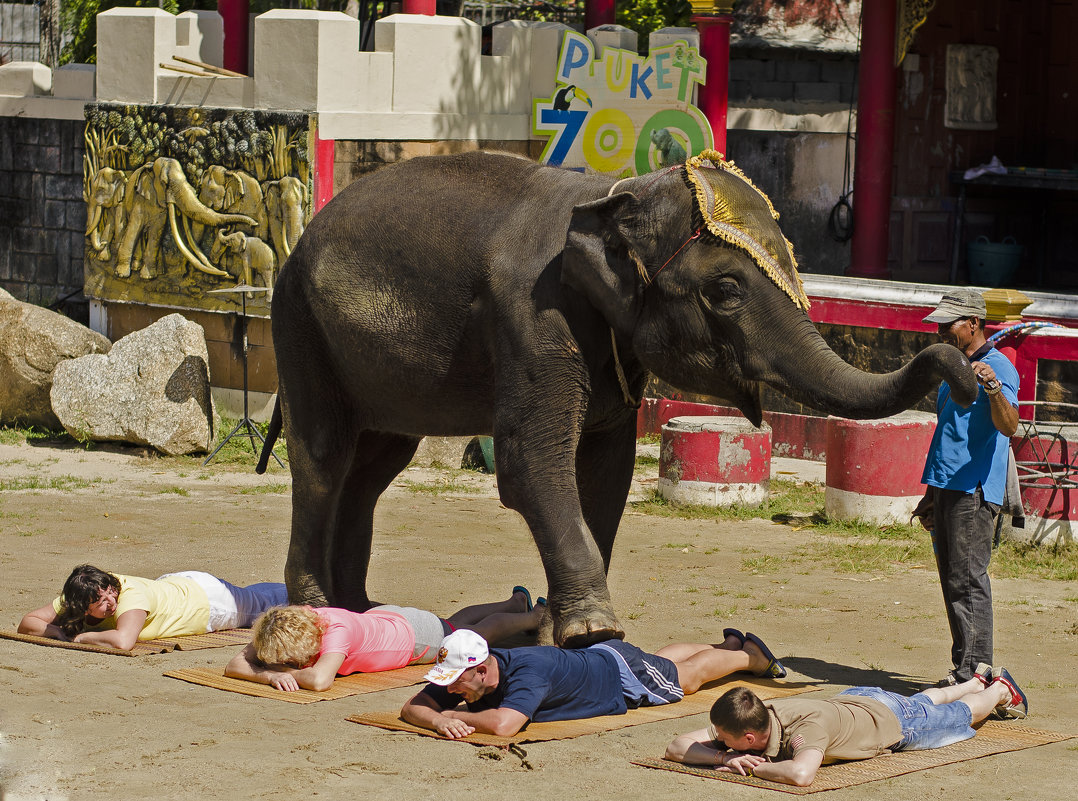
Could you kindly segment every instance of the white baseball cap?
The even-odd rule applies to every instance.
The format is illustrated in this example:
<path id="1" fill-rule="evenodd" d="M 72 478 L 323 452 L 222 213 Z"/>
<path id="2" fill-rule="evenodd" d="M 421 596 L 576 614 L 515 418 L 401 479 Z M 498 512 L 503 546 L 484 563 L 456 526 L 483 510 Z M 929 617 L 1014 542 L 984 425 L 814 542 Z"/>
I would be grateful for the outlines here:
<path id="1" fill-rule="evenodd" d="M 484 638 L 473 631 L 466 629 L 459 629 L 446 636 L 442 641 L 435 664 L 425 677 L 426 681 L 442 686 L 447 686 L 455 682 L 464 671 L 483 663 L 489 656 L 488 646 Z"/>

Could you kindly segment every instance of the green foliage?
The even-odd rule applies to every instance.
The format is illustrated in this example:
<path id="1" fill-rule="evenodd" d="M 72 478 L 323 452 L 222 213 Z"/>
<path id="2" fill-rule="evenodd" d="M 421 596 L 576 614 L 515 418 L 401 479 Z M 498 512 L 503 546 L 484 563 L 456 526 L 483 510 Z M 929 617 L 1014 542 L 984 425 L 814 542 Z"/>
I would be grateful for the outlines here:
<path id="1" fill-rule="evenodd" d="M 33 426 L 25 428 L 17 426 L 0 426 L 0 444 L 9 445 L 16 445 L 32 441 L 55 440 L 59 441 L 64 440 L 73 441 L 71 437 L 63 430 L 54 431 L 46 429 L 39 429 Z"/>
<path id="2" fill-rule="evenodd" d="M 726 507 L 716 507 L 672 504 L 653 490 L 646 500 L 630 503 L 631 508 L 638 512 L 660 516 L 693 519 L 748 520 L 760 518 L 775 520 L 779 522 L 789 522 L 790 517 L 799 514 L 806 516 L 823 506 L 823 486 L 815 484 L 783 480 L 771 480 L 769 497 L 761 505 L 738 505 Z"/>
<path id="3" fill-rule="evenodd" d="M 623 0 L 617 4 L 616 15 L 616 22 L 637 32 L 639 51 L 647 52 L 648 35 L 653 31 L 665 27 L 689 27 L 692 10 L 687 0 Z"/>
<path id="4" fill-rule="evenodd" d="M 69 38 L 68 44 L 64 47 L 61 54 L 60 63 L 96 63 L 96 16 L 100 13 L 116 7 L 126 7 L 161 8 L 169 13 L 176 14 L 195 8 L 208 8 L 212 6 L 188 0 L 181 2 L 177 0 L 61 0 L 60 19 L 62 28 Z"/>
<path id="5" fill-rule="evenodd" d="M 934 558 L 928 534 L 918 526 L 895 524 L 883 526 L 863 521 L 829 520 L 824 512 L 824 488 L 818 484 L 772 479 L 768 499 L 757 506 L 710 507 L 672 504 L 653 491 L 647 499 L 629 504 L 634 511 L 658 516 L 725 521 L 768 519 L 805 531 L 805 543 L 789 558 L 795 562 L 824 562 L 839 573 L 885 572 L 897 568 L 921 567 L 934 570 Z M 1022 542 L 1004 541 L 993 553 L 989 568 L 993 578 L 1034 578 L 1072 582 L 1078 580 L 1078 544 L 1069 542 L 1048 546 Z M 753 573 L 771 572 L 781 566 L 783 560 L 770 556 L 743 559 L 742 568 Z"/>
<path id="6" fill-rule="evenodd" d="M 69 475 L 63 475 L 54 477 L 30 476 L 0 479 L 0 491 L 50 490 L 69 491 L 91 487 L 98 483 L 99 479 L 86 479 Z"/>

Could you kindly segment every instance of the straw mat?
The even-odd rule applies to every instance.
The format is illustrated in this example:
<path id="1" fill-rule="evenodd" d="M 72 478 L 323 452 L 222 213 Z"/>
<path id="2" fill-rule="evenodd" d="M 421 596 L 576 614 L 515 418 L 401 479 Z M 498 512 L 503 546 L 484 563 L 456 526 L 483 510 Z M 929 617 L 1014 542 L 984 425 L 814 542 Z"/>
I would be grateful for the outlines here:
<path id="1" fill-rule="evenodd" d="M 419 683 L 429 669 L 430 665 L 414 665 L 396 670 L 373 673 L 359 673 L 337 678 L 329 689 L 320 692 L 301 689 L 291 692 L 277 690 L 271 686 L 223 675 L 220 668 L 190 668 L 167 671 L 163 675 L 199 685 L 246 695 L 294 703 L 305 704 L 409 686 Z"/>
<path id="2" fill-rule="evenodd" d="M 246 645 L 251 639 L 251 629 L 230 629 L 196 635 L 163 638 L 138 642 L 130 651 L 108 646 L 69 642 L 33 635 L 29 635 L 8 631 L 0 631 L 0 638 L 8 639 L 52 647 L 122 656 L 138 656 L 165 653 L 175 650 L 183 651 Z"/>
<path id="3" fill-rule="evenodd" d="M 248 628 L 240 629 L 227 629 L 196 635 L 155 639 L 149 642 L 156 644 L 172 644 L 176 650 L 185 651 L 207 649 L 211 648 L 245 646 L 252 640 L 252 630 Z"/>
<path id="4" fill-rule="evenodd" d="M 166 653 L 172 651 L 175 647 L 171 642 L 157 641 L 149 641 L 139 642 L 130 650 L 120 649 L 108 646 L 69 642 L 33 635 L 29 635 L 8 631 L 0 631 L 0 638 L 13 640 L 51 647 L 129 657 Z"/>
<path id="5" fill-rule="evenodd" d="M 690 716 L 702 712 L 707 712 L 721 694 L 736 686 L 750 686 L 763 700 L 790 696 L 818 689 L 815 685 L 786 682 L 780 683 L 763 679 L 739 679 L 711 684 L 677 703 L 660 706 L 643 707 L 629 711 L 624 715 L 611 715 L 580 720 L 532 722 L 516 735 L 507 737 L 476 732 L 458 741 L 481 745 L 508 746 L 514 744 L 572 738 L 652 722 Z M 397 712 L 378 712 L 349 716 L 348 721 L 391 730 L 407 732 L 444 739 L 436 732 L 411 725 L 400 718 Z"/>
<path id="6" fill-rule="evenodd" d="M 1034 729 L 1011 722 L 988 721 L 983 724 L 974 738 L 938 749 L 894 753 L 866 760 L 825 765 L 820 768 L 813 783 L 803 788 L 771 782 L 763 779 L 705 768 L 688 766 L 661 759 L 649 759 L 632 760 L 632 764 L 708 778 L 728 781 L 795 794 L 805 794 L 847 787 L 1010 751 L 1015 751 L 1071 739 L 1072 735 Z"/>

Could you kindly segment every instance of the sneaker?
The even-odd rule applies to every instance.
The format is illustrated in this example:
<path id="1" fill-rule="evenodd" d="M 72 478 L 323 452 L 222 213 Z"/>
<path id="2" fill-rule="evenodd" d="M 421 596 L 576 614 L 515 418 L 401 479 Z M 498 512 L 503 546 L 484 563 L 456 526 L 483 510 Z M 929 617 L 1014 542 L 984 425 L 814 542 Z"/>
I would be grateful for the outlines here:
<path id="1" fill-rule="evenodd" d="M 954 686 L 958 683 L 952 671 L 947 674 L 947 675 L 931 686 L 937 688 L 945 688 Z"/>
<path id="2" fill-rule="evenodd" d="M 993 666 L 983 662 L 979 662 L 974 671 L 973 678 L 977 678 L 985 688 L 987 687 L 995 677 Z"/>
<path id="3" fill-rule="evenodd" d="M 1027 697 L 1005 668 L 999 667 L 992 670 L 993 678 L 991 683 L 1000 682 L 1010 691 L 1010 698 L 997 706 L 995 710 L 1005 718 L 1024 719 L 1028 713 L 1028 706 Z"/>

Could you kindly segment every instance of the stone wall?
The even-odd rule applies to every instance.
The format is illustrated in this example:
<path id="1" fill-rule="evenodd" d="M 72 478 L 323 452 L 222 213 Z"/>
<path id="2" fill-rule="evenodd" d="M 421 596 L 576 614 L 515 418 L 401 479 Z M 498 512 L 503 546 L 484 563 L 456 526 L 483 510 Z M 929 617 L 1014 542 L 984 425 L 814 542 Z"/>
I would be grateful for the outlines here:
<path id="1" fill-rule="evenodd" d="M 494 150 L 538 159 L 544 144 L 538 141 L 495 141 L 474 139 L 453 141 L 388 141 L 340 140 L 335 143 L 333 190 L 335 194 L 362 176 L 385 165 L 407 160 L 416 156 L 443 155 L 481 150 Z"/>
<path id="2" fill-rule="evenodd" d="M 82 193 L 83 131 L 82 121 L 0 116 L 0 285 L 18 299 L 47 306 L 74 293 L 78 295 L 65 302 L 70 315 L 85 324 L 88 316 L 85 301 L 81 300 L 83 281 L 83 246 L 86 216 Z"/>
<path id="3" fill-rule="evenodd" d="M 731 104 L 757 101 L 847 105 L 854 99 L 858 59 L 856 54 L 815 52 L 804 50 L 768 49 L 763 50 L 735 48 L 731 53 L 729 95 Z"/>

